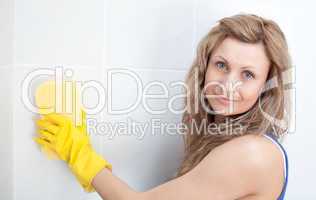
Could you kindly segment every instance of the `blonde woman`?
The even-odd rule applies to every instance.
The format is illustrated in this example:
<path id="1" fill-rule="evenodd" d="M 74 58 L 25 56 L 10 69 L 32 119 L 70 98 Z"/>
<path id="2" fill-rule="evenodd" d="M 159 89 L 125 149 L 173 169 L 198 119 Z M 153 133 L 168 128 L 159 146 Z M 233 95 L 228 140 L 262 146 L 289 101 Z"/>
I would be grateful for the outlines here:
<path id="1" fill-rule="evenodd" d="M 184 135 L 185 149 L 185 155 L 177 174 L 170 181 L 144 192 L 135 191 L 112 173 L 112 165 L 94 151 L 89 142 L 85 128 L 76 128 L 70 120 L 59 114 L 49 114 L 38 120 L 39 136 L 35 141 L 43 147 L 50 148 L 63 160 L 67 162 L 71 170 L 87 192 L 97 191 L 103 199 L 112 200 L 207 200 L 231 200 L 235 199 L 244 200 L 280 200 L 284 198 L 288 176 L 288 162 L 286 152 L 279 142 L 288 131 L 288 126 L 279 122 L 284 122 L 287 100 L 284 94 L 284 77 L 282 73 L 290 68 L 290 58 L 285 37 L 283 33 L 275 22 L 255 15 L 247 14 L 240 14 L 221 19 L 199 43 L 196 57 L 186 78 L 187 89 L 186 110 L 183 116 L 183 122 L 187 128 Z M 204 124 L 212 124 L 213 129 L 201 132 L 193 127 Z M 196 96 L 201 97 L 196 101 Z"/>

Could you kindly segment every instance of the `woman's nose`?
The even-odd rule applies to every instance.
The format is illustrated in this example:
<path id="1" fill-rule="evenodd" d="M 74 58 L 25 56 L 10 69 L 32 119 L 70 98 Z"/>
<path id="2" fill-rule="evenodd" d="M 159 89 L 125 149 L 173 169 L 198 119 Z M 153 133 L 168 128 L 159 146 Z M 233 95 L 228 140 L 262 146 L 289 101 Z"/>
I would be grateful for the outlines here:
<path id="1" fill-rule="evenodd" d="M 223 94 L 227 96 L 225 97 L 234 98 L 232 99 L 238 98 L 234 96 L 238 95 L 238 93 L 242 85 L 242 81 L 237 77 L 234 75 L 229 75 L 224 82 L 225 88 L 226 93 Z"/>

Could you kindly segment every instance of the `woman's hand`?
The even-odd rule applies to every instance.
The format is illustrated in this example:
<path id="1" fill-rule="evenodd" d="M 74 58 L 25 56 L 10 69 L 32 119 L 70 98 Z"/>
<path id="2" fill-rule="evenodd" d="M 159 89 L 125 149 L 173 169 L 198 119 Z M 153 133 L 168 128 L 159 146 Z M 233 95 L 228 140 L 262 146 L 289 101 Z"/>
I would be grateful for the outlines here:
<path id="1" fill-rule="evenodd" d="M 50 150 L 57 154 L 58 157 L 68 163 L 68 165 L 84 189 L 88 192 L 95 191 L 91 184 L 92 180 L 96 175 L 99 172 L 105 167 L 112 171 L 112 165 L 95 152 L 91 144 L 86 128 L 86 115 L 83 111 L 83 126 L 75 126 L 71 119 L 61 114 L 53 113 L 45 115 L 40 119 L 36 121 L 38 128 L 39 137 L 35 138 L 35 141 L 42 146 L 42 148 Z"/>

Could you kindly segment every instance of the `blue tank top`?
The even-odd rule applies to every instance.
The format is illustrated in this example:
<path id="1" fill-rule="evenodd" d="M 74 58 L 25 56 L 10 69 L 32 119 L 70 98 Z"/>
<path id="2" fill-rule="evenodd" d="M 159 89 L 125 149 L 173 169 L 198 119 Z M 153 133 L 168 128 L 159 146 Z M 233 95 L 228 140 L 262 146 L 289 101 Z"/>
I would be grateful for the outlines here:
<path id="1" fill-rule="evenodd" d="M 277 139 L 272 133 L 264 134 L 264 136 L 265 136 L 278 146 L 281 151 L 283 155 L 284 161 L 284 170 L 285 168 L 284 175 L 285 179 L 281 194 L 279 196 L 277 200 L 284 200 L 287 186 L 288 178 L 288 159 L 287 154 L 283 146 L 279 143 Z"/>

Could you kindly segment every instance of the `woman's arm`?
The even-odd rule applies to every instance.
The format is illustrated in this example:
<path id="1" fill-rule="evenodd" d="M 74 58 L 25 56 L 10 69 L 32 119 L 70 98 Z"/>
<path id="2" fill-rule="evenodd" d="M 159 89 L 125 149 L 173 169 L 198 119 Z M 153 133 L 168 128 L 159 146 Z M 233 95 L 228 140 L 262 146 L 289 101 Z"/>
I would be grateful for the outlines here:
<path id="1" fill-rule="evenodd" d="M 96 191 L 100 194 L 103 199 L 110 200 L 180 200 L 198 200 L 213 199 L 211 200 L 235 199 L 249 195 L 260 195 L 267 199 L 272 199 L 278 195 L 278 190 L 271 196 L 265 196 L 259 193 L 264 189 L 269 190 L 269 188 L 279 186 L 276 178 L 281 171 L 275 170 L 276 166 L 270 151 L 267 151 L 267 144 L 254 136 L 244 136 L 228 142 L 216 148 L 210 153 L 193 169 L 184 175 L 144 192 L 138 192 L 133 190 L 126 184 L 106 169 L 103 170 L 94 178 L 92 183 Z"/>
<path id="2" fill-rule="evenodd" d="M 141 193 L 138 192 L 132 189 L 124 182 L 113 174 L 109 169 L 105 168 L 99 172 L 94 178 L 92 181 L 92 185 L 94 188 L 98 193 L 104 200 L 128 200 L 139 199 Z"/>

